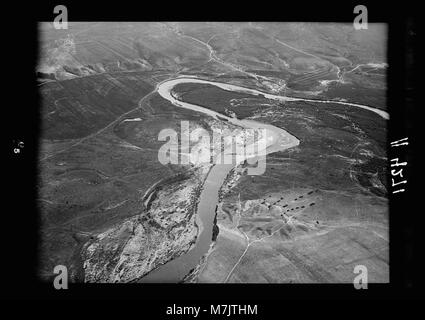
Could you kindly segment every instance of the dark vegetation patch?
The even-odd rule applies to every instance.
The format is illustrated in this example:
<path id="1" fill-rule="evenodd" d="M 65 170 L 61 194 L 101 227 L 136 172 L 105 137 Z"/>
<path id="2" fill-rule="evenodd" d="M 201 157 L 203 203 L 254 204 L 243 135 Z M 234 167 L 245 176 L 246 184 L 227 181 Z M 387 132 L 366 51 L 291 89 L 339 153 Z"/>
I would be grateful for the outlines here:
<path id="1" fill-rule="evenodd" d="M 386 120 L 373 112 L 359 108 L 335 104 L 325 104 L 309 102 L 287 102 L 283 106 L 269 108 L 268 112 L 272 111 L 275 115 L 260 118 L 259 121 L 268 122 L 287 131 L 297 137 L 300 141 L 300 145 L 294 148 L 274 153 L 268 156 L 266 171 L 262 176 L 257 176 L 254 184 L 249 177 L 243 176 L 234 190 L 236 194 L 240 192 L 243 199 L 247 199 L 260 196 L 274 190 L 284 190 L 296 187 L 329 190 L 353 190 L 359 183 L 351 178 L 350 172 L 371 172 L 377 169 L 380 177 L 384 177 L 386 170 L 386 162 L 378 158 L 386 156 Z M 364 167 L 355 167 L 357 159 L 369 163 Z M 367 183 L 359 181 L 361 185 Z M 313 194 L 311 190 L 308 194 Z"/>
<path id="2" fill-rule="evenodd" d="M 231 102 L 232 99 L 239 99 L 248 98 L 250 99 L 258 97 L 253 95 L 243 93 L 226 91 L 215 86 L 207 84 L 196 84 L 184 83 L 182 84 L 178 84 L 174 89 L 180 96 L 180 100 L 207 108 L 223 114 L 225 114 L 227 109 L 235 112 L 237 118 L 242 119 L 253 115 L 253 112 L 259 109 L 259 106 L 255 104 L 251 105 L 246 105 L 239 107 L 232 107 Z M 259 101 L 264 100 L 260 98 Z"/>

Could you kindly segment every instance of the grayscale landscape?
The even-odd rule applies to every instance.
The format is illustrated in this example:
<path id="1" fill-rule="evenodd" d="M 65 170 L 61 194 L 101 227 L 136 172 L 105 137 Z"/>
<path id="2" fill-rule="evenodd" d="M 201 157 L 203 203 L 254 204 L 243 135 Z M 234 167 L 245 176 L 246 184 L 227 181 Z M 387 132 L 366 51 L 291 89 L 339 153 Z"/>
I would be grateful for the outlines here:
<path id="1" fill-rule="evenodd" d="M 387 178 L 387 125 L 389 117 L 386 106 L 387 42 L 387 25 L 370 23 L 367 30 L 355 30 L 352 24 L 332 23 L 188 22 L 70 22 L 67 30 L 57 30 L 48 22 L 39 24 L 39 59 L 36 72 L 41 100 L 41 134 L 38 159 L 38 207 L 41 216 L 38 272 L 41 280 L 52 281 L 56 264 L 67 266 L 71 282 L 134 283 L 353 283 L 356 265 L 367 266 L 369 283 L 389 283 L 389 232 Z M 242 138 L 251 130 L 265 129 L 269 138 L 265 152 L 266 166 L 263 174 L 249 175 L 251 165 L 246 159 L 234 164 L 203 163 L 192 159 L 187 163 L 160 163 L 158 155 L 165 142 L 157 138 L 162 130 L 181 132 L 181 122 L 188 122 L 190 131 L 200 129 L 212 135 L 230 131 Z M 190 150 L 211 149 L 203 140 L 190 141 Z"/>

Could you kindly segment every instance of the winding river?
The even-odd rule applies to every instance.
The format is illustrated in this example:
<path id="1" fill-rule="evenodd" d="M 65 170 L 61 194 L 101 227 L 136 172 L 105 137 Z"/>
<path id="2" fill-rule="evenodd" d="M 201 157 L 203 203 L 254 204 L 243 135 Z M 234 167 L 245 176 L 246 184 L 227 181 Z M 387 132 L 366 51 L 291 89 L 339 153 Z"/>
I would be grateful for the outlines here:
<path id="1" fill-rule="evenodd" d="M 144 283 L 176 283 L 180 281 L 194 268 L 199 264 L 200 260 L 208 251 L 211 245 L 214 219 L 216 206 L 218 202 L 218 192 L 227 175 L 236 164 L 216 164 L 211 169 L 206 179 L 199 199 L 197 211 L 197 224 L 200 225 L 200 230 L 194 247 L 186 253 L 157 268 L 138 281 Z M 196 83 L 213 85 L 227 91 L 240 92 L 259 96 L 263 96 L 268 99 L 283 101 L 302 101 L 322 103 L 331 103 L 347 105 L 368 110 L 376 113 L 384 119 L 389 120 L 389 115 L 385 111 L 363 105 L 345 102 L 326 100 L 306 99 L 275 95 L 252 89 L 230 84 L 205 80 L 194 77 L 183 76 L 177 78 L 165 80 L 157 85 L 156 90 L 163 98 L 169 101 L 175 106 L 192 110 L 206 114 L 215 118 L 225 119 L 235 125 L 249 129 L 265 129 L 266 135 L 266 154 L 283 150 L 299 145 L 299 140 L 284 130 L 275 126 L 250 120 L 241 120 L 232 118 L 203 107 L 178 100 L 172 95 L 172 90 L 177 84 L 186 83 Z"/>

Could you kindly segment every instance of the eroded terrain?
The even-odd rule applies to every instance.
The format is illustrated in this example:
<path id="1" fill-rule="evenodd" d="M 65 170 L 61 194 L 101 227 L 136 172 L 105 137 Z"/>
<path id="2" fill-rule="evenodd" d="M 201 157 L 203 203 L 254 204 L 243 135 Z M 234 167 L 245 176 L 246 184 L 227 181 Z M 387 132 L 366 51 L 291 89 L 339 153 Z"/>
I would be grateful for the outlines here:
<path id="1" fill-rule="evenodd" d="M 72 282 L 134 282 L 160 266 L 185 254 L 195 246 L 200 227 L 197 209 L 199 197 L 211 166 L 196 163 L 164 165 L 158 162 L 158 150 L 164 143 L 157 138 L 162 129 L 180 130 L 182 121 L 189 121 L 191 129 L 201 128 L 210 133 L 226 128 L 235 129 L 228 121 L 190 110 L 178 108 L 158 94 L 155 90 L 162 81 L 184 75 L 236 85 L 278 95 L 335 102 L 325 104 L 312 101 L 279 101 L 245 93 L 225 91 L 212 85 L 187 83 L 176 86 L 174 92 L 180 100 L 213 110 L 228 117 L 258 121 L 287 131 L 299 140 L 299 146 L 268 154 L 266 172 L 259 176 L 247 175 L 245 162 L 232 170 L 221 189 L 217 207 L 211 248 L 185 281 L 196 282 L 352 282 L 354 265 L 361 264 L 368 266 L 370 282 L 388 282 L 388 206 L 386 184 L 386 120 L 371 111 L 335 103 L 350 102 L 385 110 L 385 44 L 382 26 L 372 24 L 370 30 L 361 37 L 351 31 L 351 26 L 321 24 L 143 23 L 139 24 L 71 23 L 69 31 L 53 31 L 41 23 L 41 56 L 38 71 L 42 101 L 42 139 L 40 143 L 39 206 L 41 215 L 39 272 L 42 279 L 52 279 L 54 265 L 62 264 L 69 268 Z M 200 141 L 189 147 L 205 148 Z"/>

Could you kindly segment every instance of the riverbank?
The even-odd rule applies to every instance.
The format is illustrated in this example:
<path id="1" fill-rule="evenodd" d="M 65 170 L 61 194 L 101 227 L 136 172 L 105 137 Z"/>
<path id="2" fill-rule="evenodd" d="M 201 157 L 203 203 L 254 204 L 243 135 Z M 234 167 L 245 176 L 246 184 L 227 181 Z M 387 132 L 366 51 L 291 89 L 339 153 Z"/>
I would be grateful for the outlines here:
<path id="1" fill-rule="evenodd" d="M 181 270 L 185 269 L 185 275 L 196 269 L 202 259 L 210 249 L 213 237 L 214 220 L 216 213 L 216 207 L 219 200 L 219 191 L 224 181 L 228 174 L 238 163 L 232 164 L 222 164 L 216 165 L 210 170 L 202 191 L 200 198 L 197 215 L 201 220 L 204 227 L 199 233 L 195 246 L 189 252 L 166 264 L 160 267 L 152 273 L 140 280 L 142 282 L 178 282 L 183 279 Z M 178 100 L 172 92 L 173 88 L 178 84 L 191 82 L 198 83 L 205 83 L 208 81 L 191 78 L 178 78 L 173 80 L 162 82 L 157 88 L 159 94 L 176 106 L 204 113 L 218 120 L 225 118 L 229 123 L 243 128 L 256 130 L 265 129 L 266 133 L 265 154 L 278 151 L 281 151 L 299 144 L 298 140 L 283 129 L 251 120 L 240 120 L 235 118 L 231 118 L 206 108 Z M 222 84 L 217 85 L 228 90 L 244 90 L 236 86 L 226 86 Z M 232 152 L 232 150 L 224 150 L 223 153 Z M 245 162 L 245 158 L 241 157 L 240 160 Z"/>
<path id="2" fill-rule="evenodd" d="M 192 271 L 197 269 L 202 261 L 203 257 L 207 257 L 212 248 L 214 221 L 216 217 L 216 210 L 219 199 L 219 191 L 229 173 L 238 163 L 227 165 L 215 165 L 210 170 L 200 193 L 196 216 L 198 223 L 194 220 L 184 221 L 188 225 L 198 226 L 202 224 L 202 228 L 196 228 L 196 243 L 185 244 L 181 243 L 181 239 L 174 239 L 175 242 L 167 242 L 160 247 L 163 249 L 155 248 L 153 254 L 157 257 L 154 263 L 150 259 L 150 270 L 156 270 L 143 277 L 148 272 L 138 273 L 138 282 L 179 282 Z M 265 154 L 268 154 L 288 149 L 299 145 L 299 140 L 284 130 L 275 126 L 250 120 L 241 120 L 224 115 L 204 107 L 179 100 L 172 92 L 175 86 L 182 83 L 198 83 L 214 85 L 224 90 L 248 93 L 270 99 L 282 101 L 317 101 L 312 99 L 293 98 L 274 95 L 247 88 L 217 82 L 185 77 L 162 81 L 156 88 L 159 95 L 177 107 L 188 109 L 208 115 L 219 121 L 226 120 L 227 123 L 243 128 L 256 130 L 265 129 L 267 138 Z M 377 110 L 371 110 L 366 106 L 359 107 L 375 112 L 385 119 L 385 114 Z M 323 103 L 339 103 L 352 106 L 358 105 L 347 103 L 331 101 L 319 101 Z M 118 277 L 118 281 L 126 281 L 125 278 Z M 130 269 L 135 267 L 130 265 Z M 132 249 L 136 250 L 137 246 Z"/>

